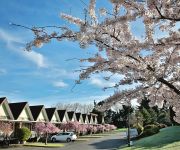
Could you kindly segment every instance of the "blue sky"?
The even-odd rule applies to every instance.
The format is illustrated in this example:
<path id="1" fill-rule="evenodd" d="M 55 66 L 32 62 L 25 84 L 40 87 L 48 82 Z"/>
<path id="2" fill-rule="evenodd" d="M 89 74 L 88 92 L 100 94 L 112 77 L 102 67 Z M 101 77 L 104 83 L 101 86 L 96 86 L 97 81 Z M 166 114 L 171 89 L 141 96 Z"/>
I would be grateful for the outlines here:
<path id="1" fill-rule="evenodd" d="M 11 26 L 8 24 L 11 22 L 31 27 L 34 26 L 59 25 L 70 25 L 59 17 L 60 12 L 70 13 L 77 17 L 83 17 L 83 8 L 85 7 L 80 0 L 37 0 L 39 1 L 31 0 L 12 0 L 14 1 L 0 0 L 0 17 L 1 15 L 0 27 L 0 96 L 6 96 L 11 102 L 22 101 L 28 101 L 30 105 L 39 104 L 43 104 L 46 106 L 50 106 L 60 102 L 69 103 L 69 102 L 92 103 L 94 100 L 99 101 L 113 94 L 113 89 L 104 91 L 101 89 L 105 86 L 112 86 L 121 78 L 117 75 L 113 76 L 109 82 L 102 79 L 107 73 L 92 76 L 92 78 L 82 82 L 82 84 L 78 85 L 71 91 L 75 81 L 78 79 L 78 72 L 73 72 L 79 69 L 79 66 L 88 65 L 87 63 L 81 64 L 77 60 L 67 61 L 67 59 L 76 58 L 86 58 L 96 52 L 96 47 L 91 46 L 86 50 L 80 50 L 78 43 L 74 43 L 66 41 L 61 42 L 53 41 L 39 49 L 34 48 L 31 52 L 22 51 L 26 43 L 34 38 L 31 32 L 22 28 Z M 98 0 L 97 3 L 98 7 L 112 8 L 108 1 Z M 137 26 L 133 26 L 133 32 L 142 33 L 142 28 L 138 22 Z M 88 5 L 88 0 L 83 1 Z"/>

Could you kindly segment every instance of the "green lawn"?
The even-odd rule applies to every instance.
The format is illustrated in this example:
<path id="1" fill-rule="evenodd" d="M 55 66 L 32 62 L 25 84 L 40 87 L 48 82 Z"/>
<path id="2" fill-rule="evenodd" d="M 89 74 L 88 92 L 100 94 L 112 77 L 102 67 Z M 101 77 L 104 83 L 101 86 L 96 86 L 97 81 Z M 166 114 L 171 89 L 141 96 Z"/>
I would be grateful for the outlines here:
<path id="1" fill-rule="evenodd" d="M 120 132 L 124 132 L 127 131 L 127 128 L 120 128 L 114 131 Z"/>
<path id="2" fill-rule="evenodd" d="M 130 147 L 132 148 L 126 147 L 120 149 L 125 150 L 129 150 L 133 149 L 138 150 L 150 149 L 159 150 L 180 150 L 180 126 L 173 126 L 175 127 L 170 127 L 162 129 L 161 130 L 159 133 L 152 136 L 141 139 L 135 142 L 134 141 L 134 146 Z"/>
<path id="3" fill-rule="evenodd" d="M 47 143 L 47 145 L 44 144 L 46 143 L 36 142 L 34 143 L 28 143 L 24 144 L 24 146 L 37 147 L 45 147 L 49 148 L 47 147 L 51 148 L 55 148 L 64 147 L 64 144 L 58 143 Z"/>

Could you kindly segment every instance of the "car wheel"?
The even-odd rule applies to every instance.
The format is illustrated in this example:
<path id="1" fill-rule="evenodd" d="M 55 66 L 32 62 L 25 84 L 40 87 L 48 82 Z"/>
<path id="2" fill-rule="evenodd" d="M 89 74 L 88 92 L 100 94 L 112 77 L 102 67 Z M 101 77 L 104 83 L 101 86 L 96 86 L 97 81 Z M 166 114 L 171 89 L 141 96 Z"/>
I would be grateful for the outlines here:
<path id="1" fill-rule="evenodd" d="M 71 142 L 71 139 L 69 138 L 66 139 L 67 142 Z"/>
<path id="2" fill-rule="evenodd" d="M 56 142 L 56 138 L 52 138 L 52 142 Z"/>

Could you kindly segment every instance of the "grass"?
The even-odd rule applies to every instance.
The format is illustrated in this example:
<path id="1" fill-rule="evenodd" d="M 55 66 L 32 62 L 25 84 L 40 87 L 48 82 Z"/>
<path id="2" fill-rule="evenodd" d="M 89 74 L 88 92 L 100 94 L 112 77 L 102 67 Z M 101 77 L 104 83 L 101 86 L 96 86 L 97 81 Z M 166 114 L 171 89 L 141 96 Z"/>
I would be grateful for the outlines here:
<path id="1" fill-rule="evenodd" d="M 28 143 L 24 144 L 24 146 L 37 147 L 42 147 L 53 148 L 57 148 L 64 147 L 64 144 L 56 143 L 47 143 L 47 145 L 45 145 L 45 143 L 36 142 L 34 143 Z"/>
<path id="2" fill-rule="evenodd" d="M 120 128 L 114 131 L 118 132 L 126 132 L 127 130 L 127 128 Z"/>
<path id="3" fill-rule="evenodd" d="M 122 132 L 127 131 L 127 128 L 120 128 L 114 131 L 121 131 Z"/>
<path id="4" fill-rule="evenodd" d="M 170 127 L 162 129 L 161 130 L 159 133 L 152 136 L 147 137 L 139 140 L 135 142 L 134 141 L 134 146 L 130 147 L 132 148 L 126 147 L 120 149 L 125 150 L 142 150 L 146 149 L 151 150 L 149 149 L 162 150 L 179 150 L 180 148 L 180 126 L 173 126 L 175 127 Z"/>

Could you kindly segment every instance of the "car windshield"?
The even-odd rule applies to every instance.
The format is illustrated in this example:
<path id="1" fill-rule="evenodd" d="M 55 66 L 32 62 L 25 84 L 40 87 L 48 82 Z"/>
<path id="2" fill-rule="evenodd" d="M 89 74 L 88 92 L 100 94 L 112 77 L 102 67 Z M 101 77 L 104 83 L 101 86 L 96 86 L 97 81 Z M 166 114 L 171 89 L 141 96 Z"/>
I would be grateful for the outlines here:
<path id="1" fill-rule="evenodd" d="M 57 135 L 60 136 L 58 135 L 62 135 L 62 133 L 58 133 Z"/>
<path id="2" fill-rule="evenodd" d="M 73 133 L 70 133 L 70 136 L 73 136 Z"/>
<path id="3" fill-rule="evenodd" d="M 72 132 L 64 132 L 63 133 L 59 133 L 56 135 L 60 136 L 65 135 L 70 135 L 71 136 L 75 134 Z"/>

